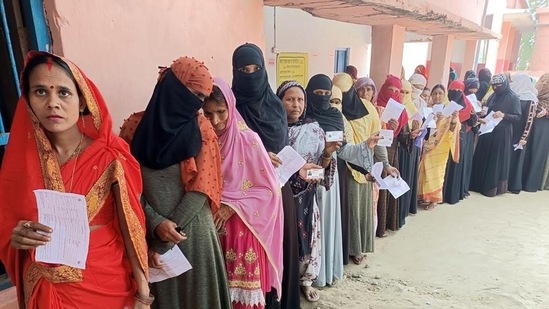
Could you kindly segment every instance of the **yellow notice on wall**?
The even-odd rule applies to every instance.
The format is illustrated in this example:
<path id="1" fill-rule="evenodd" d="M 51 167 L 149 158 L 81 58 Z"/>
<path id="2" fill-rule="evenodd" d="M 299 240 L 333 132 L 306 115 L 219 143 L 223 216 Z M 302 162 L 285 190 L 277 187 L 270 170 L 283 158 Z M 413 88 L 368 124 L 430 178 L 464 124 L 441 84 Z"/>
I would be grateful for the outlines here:
<path id="1" fill-rule="evenodd" d="M 283 82 L 289 80 L 295 80 L 302 84 L 304 88 L 308 81 L 308 53 L 286 53 L 282 52 L 277 55 L 277 85 L 279 85 Z"/>

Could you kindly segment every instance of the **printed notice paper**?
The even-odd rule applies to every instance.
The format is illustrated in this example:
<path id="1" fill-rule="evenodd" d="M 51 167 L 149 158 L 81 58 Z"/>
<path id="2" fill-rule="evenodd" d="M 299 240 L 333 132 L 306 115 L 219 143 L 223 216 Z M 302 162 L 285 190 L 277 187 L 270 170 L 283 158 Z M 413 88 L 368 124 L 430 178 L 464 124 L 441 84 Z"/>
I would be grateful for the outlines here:
<path id="1" fill-rule="evenodd" d="M 89 241 L 90 233 L 85 196 L 77 194 L 60 192 L 49 190 L 35 190 L 34 193 L 37 201 L 38 215 L 38 222 L 53 229 L 53 233 L 51 233 L 51 241 L 42 246 L 36 247 L 35 259 L 40 262 L 56 264 L 62 264 L 81 269 L 85 269 L 86 262 L 89 248 Z"/>
<path id="2" fill-rule="evenodd" d="M 284 186 L 291 176 L 305 165 L 306 161 L 290 146 L 286 146 L 276 155 L 283 163 L 275 169 L 275 171 L 278 177 L 280 187 Z"/>
<path id="3" fill-rule="evenodd" d="M 390 147 L 392 145 L 394 136 L 394 132 L 393 130 L 389 130 L 381 129 L 379 134 L 380 138 L 378 141 L 377 145 L 380 146 Z"/>
<path id="4" fill-rule="evenodd" d="M 406 107 L 402 104 L 398 103 L 398 102 L 391 98 L 388 102 L 380 118 L 381 122 L 387 123 L 392 119 L 397 120 L 401 117 L 400 116 L 405 108 Z"/>
<path id="5" fill-rule="evenodd" d="M 163 263 L 163 267 L 159 269 L 155 268 L 149 267 L 149 282 L 152 283 L 158 282 L 181 275 L 191 269 L 193 268 L 180 249 L 176 244 L 174 247 L 159 257 L 161 263 Z"/>

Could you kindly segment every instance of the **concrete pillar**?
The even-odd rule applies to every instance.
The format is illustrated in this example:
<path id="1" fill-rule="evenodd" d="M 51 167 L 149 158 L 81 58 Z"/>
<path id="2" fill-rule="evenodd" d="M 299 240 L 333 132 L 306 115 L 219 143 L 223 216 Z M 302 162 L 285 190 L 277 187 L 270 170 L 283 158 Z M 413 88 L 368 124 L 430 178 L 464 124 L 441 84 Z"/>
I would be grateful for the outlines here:
<path id="1" fill-rule="evenodd" d="M 510 59 L 509 70 L 514 71 L 518 70 L 517 69 L 518 55 L 520 48 L 520 44 L 522 36 L 522 32 L 516 31 L 515 32 L 514 42 L 512 47 Z"/>
<path id="2" fill-rule="evenodd" d="M 511 48 L 512 41 L 511 39 L 512 27 L 510 22 L 503 22 L 502 26 L 501 35 L 502 33 L 502 38 L 499 43 L 497 60 L 494 74 L 495 73 L 503 73 L 506 69 L 506 62 L 507 50 Z"/>
<path id="3" fill-rule="evenodd" d="M 463 80 L 465 75 L 466 71 L 470 70 L 474 70 L 476 73 L 475 62 L 476 58 L 477 40 L 467 40 L 465 43 L 465 49 L 462 69 L 460 75 L 460 80 Z"/>
<path id="4" fill-rule="evenodd" d="M 529 68 L 530 71 L 549 72 L 549 8 L 541 8 L 536 10 L 536 13 L 538 20 L 535 42 L 533 53 Z"/>
<path id="5" fill-rule="evenodd" d="M 392 74 L 396 76 L 400 76 L 402 67 L 404 43 L 405 27 L 394 25 L 382 25 L 378 26 L 372 26 L 372 42 L 371 57 L 370 76 L 374 81 L 379 89 L 385 80 L 388 74 Z"/>
<path id="6" fill-rule="evenodd" d="M 454 42 L 454 35 L 440 35 L 438 36 L 434 36 L 432 41 L 430 69 L 429 70 L 429 78 L 428 83 L 430 88 L 440 83 L 446 86 L 448 83 L 449 74 L 450 70 L 450 63 L 452 58 L 452 54 Z"/>

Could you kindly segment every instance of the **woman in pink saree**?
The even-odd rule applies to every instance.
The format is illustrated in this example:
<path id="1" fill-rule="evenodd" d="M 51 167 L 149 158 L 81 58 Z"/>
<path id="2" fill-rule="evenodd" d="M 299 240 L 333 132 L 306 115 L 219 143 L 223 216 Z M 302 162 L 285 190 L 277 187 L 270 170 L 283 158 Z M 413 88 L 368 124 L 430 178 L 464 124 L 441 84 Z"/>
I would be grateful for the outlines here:
<path id="1" fill-rule="evenodd" d="M 282 197 L 273 165 L 258 135 L 248 127 L 236 108 L 236 100 L 230 86 L 223 80 L 216 77 L 213 92 L 205 101 L 203 108 L 204 114 L 210 121 L 219 138 L 223 177 L 222 202 L 221 208 L 214 214 L 214 221 L 220 233 L 221 246 L 224 252 L 229 283 L 229 287 L 233 308 L 264 308 L 266 304 L 265 294 L 275 288 L 280 300 L 282 273 L 282 252 L 283 220 Z"/>

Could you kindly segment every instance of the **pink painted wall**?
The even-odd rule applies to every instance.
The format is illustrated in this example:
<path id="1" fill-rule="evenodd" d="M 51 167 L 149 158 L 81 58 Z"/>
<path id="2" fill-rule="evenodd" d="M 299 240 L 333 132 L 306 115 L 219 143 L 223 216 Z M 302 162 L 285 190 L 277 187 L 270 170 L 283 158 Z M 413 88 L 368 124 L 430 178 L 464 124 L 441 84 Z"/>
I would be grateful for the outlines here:
<path id="1" fill-rule="evenodd" d="M 533 52 L 532 59 L 530 65 L 529 70 L 533 71 L 544 72 L 542 73 L 549 72 L 549 8 L 543 8 L 536 11 L 538 19 L 538 25 L 536 33 L 536 39 Z"/>
<path id="2" fill-rule="evenodd" d="M 231 60 L 234 49 L 242 43 L 253 42 L 264 48 L 263 13 L 263 0 L 166 0 L 156 1 L 104 0 L 84 1 L 44 0 L 45 8 L 53 40 L 53 51 L 67 57 L 79 65 L 84 71 L 98 86 L 108 103 L 114 121 L 115 133 L 124 119 L 134 111 L 143 110 L 148 102 L 156 81 L 158 65 L 169 65 L 174 59 L 184 55 L 192 56 L 205 62 L 214 75 L 223 77 L 230 82 L 232 75 L 232 67 Z"/>

